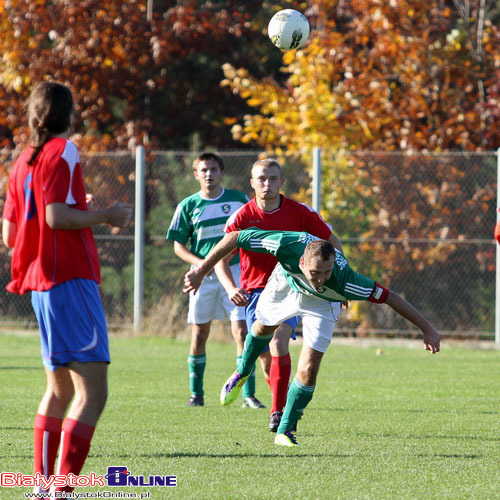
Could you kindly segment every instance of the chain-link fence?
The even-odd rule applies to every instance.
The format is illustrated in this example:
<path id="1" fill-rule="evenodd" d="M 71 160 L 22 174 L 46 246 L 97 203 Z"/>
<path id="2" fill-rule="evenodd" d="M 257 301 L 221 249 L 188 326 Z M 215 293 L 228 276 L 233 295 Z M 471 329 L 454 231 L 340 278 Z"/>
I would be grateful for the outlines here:
<path id="1" fill-rule="evenodd" d="M 382 153 L 330 154 L 322 152 L 322 214 L 341 239 L 352 266 L 401 294 L 428 316 L 445 336 L 494 339 L 495 291 L 495 246 L 492 234 L 495 222 L 497 157 L 495 153 L 465 154 L 416 154 Z M 183 276 L 187 266 L 174 255 L 172 242 L 165 241 L 165 235 L 176 206 L 183 198 L 198 190 L 199 186 L 192 174 L 192 162 L 198 153 L 174 152 L 151 152 L 146 157 L 146 216 L 144 278 L 143 327 L 147 332 L 173 335 L 186 329 L 187 297 L 181 292 Z M 102 266 L 101 294 L 110 325 L 130 327 L 133 320 L 134 256 L 134 227 L 130 226 L 115 233 L 104 225 L 94 229 Z M 135 158 L 129 153 L 108 153 L 102 154 L 82 155 L 82 165 L 88 190 L 96 196 L 96 208 L 117 200 L 133 201 L 135 189 Z M 392 313 L 389 307 L 363 303 L 353 303 L 341 315 L 336 334 L 358 336 L 374 334 L 416 336 L 413 326 Z M 249 182 L 251 164 L 261 155 L 257 152 L 221 152 L 225 165 L 224 185 L 252 195 Z M 288 158 L 284 162 L 284 194 L 311 205 L 311 162 Z M 19 297 L 0 291 L 0 307 L 3 324 L 35 324 L 29 297 Z M 9 280 L 10 265 L 9 252 L 2 248 L 2 290 Z M 0 183 L 2 207 L 6 188 L 6 170 Z M 11 160 L 6 153 L 3 164 L 10 166 Z"/>

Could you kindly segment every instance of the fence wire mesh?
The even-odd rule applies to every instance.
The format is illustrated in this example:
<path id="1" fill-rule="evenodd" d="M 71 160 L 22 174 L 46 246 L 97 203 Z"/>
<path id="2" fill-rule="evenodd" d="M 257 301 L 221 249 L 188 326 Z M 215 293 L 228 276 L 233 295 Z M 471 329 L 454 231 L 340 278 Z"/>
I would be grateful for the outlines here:
<path id="1" fill-rule="evenodd" d="M 495 244 L 492 233 L 496 218 L 496 153 L 461 154 L 335 153 L 322 152 L 322 214 L 340 238 L 352 266 L 401 294 L 424 313 L 446 337 L 494 339 L 495 287 Z M 190 152 L 150 152 L 146 160 L 146 186 L 143 327 L 149 333 L 172 335 L 186 328 L 187 298 L 181 291 L 186 265 L 174 255 L 172 242 L 165 241 L 165 235 L 176 206 L 182 199 L 198 190 L 199 186 L 192 174 L 192 162 L 198 153 Z M 94 229 L 102 266 L 101 294 L 110 326 L 129 327 L 133 321 L 134 229 L 132 225 L 117 232 L 103 225 Z M 95 208 L 103 207 L 117 200 L 133 202 L 135 190 L 135 156 L 126 153 L 80 154 L 87 189 L 96 197 Z M 394 314 L 389 307 L 362 303 L 351 303 L 349 309 L 342 312 L 336 331 L 338 335 L 362 336 L 376 334 L 413 337 L 419 334 L 412 325 Z M 36 325 L 29 296 L 15 296 L 4 291 L 10 276 L 10 258 L 8 249 L 2 248 L 2 291 L 0 295 L 1 322 L 12 325 Z M 251 164 L 261 155 L 257 152 L 220 152 L 225 164 L 224 185 L 252 195 L 249 181 Z M 284 163 L 284 194 L 311 205 L 311 164 L 296 158 L 287 158 Z M 2 154 L 4 169 L 0 182 L 0 193 L 2 209 L 7 185 L 7 167 L 12 164 L 11 152 Z"/>

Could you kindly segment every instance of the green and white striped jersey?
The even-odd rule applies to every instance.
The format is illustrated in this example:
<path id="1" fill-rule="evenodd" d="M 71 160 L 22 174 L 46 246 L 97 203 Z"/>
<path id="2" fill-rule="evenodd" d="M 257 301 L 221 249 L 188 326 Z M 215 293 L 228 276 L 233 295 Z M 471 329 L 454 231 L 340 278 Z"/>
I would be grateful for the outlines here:
<path id="1" fill-rule="evenodd" d="M 242 192 L 235 190 L 223 189 L 221 194 L 216 199 L 208 199 L 201 196 L 200 191 L 186 198 L 179 203 L 174 214 L 165 239 L 176 241 L 185 245 L 190 242 L 190 252 L 203 259 L 208 253 L 224 235 L 223 229 L 229 216 L 247 202 L 249 198 Z M 239 253 L 231 259 L 231 265 L 239 262 Z"/>
<path id="2" fill-rule="evenodd" d="M 308 243 L 319 238 L 305 232 L 279 231 L 272 231 L 250 228 L 239 232 L 237 246 L 245 249 L 274 255 L 281 265 L 283 273 L 292 289 L 297 292 L 316 296 L 331 302 L 340 302 L 348 300 L 368 300 L 375 291 L 375 281 L 354 271 L 343 254 L 337 250 L 332 275 L 319 289 L 313 287 L 303 273 L 299 264 Z"/>

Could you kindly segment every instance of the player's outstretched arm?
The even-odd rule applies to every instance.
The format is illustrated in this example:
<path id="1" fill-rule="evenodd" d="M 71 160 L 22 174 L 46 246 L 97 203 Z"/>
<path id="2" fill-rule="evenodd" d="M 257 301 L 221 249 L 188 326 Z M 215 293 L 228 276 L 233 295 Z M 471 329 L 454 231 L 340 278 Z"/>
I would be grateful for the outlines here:
<path id="1" fill-rule="evenodd" d="M 129 222 L 133 213 L 133 205 L 123 202 L 118 202 L 108 207 L 98 210 L 92 210 L 84 211 L 73 208 L 64 203 L 52 203 L 46 206 L 45 217 L 47 224 L 53 229 L 76 230 L 85 228 L 100 224 L 108 224 L 115 227 L 125 227 Z"/>
<path id="2" fill-rule="evenodd" d="M 425 349 L 435 353 L 440 352 L 440 336 L 433 326 L 417 309 L 393 291 L 389 290 L 389 293 L 385 302 L 388 305 L 404 318 L 405 318 L 422 330 Z"/>
<path id="3" fill-rule="evenodd" d="M 188 272 L 185 276 L 183 292 L 188 293 L 192 291 L 197 291 L 200 286 L 204 276 L 210 272 L 217 262 L 233 252 L 237 247 L 237 242 L 239 231 L 235 231 L 225 235 L 207 255 L 203 261 L 202 264 Z"/>

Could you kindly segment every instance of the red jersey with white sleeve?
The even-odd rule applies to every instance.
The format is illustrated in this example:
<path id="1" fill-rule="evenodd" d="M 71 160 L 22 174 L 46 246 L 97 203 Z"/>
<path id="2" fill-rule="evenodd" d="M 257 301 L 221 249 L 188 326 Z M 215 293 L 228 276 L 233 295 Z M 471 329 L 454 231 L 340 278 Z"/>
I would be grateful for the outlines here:
<path id="1" fill-rule="evenodd" d="M 332 233 L 331 228 L 314 209 L 304 204 L 295 201 L 280 194 L 281 202 L 279 207 L 272 211 L 266 211 L 259 208 L 254 198 L 232 214 L 226 223 L 224 230 L 227 233 L 252 227 L 267 230 L 306 231 L 322 239 L 328 240 Z M 240 286 L 249 293 L 256 289 L 265 287 L 266 283 L 277 263 L 277 259 L 272 255 L 252 252 L 244 249 L 240 249 L 240 265 L 241 269 Z"/>
<path id="2" fill-rule="evenodd" d="M 53 203 L 65 203 L 75 209 L 86 211 L 87 207 L 84 181 L 80 166 L 79 155 L 76 145 L 65 138 L 54 138 L 46 143 L 38 155 L 34 165 L 30 166 L 28 162 L 32 151 L 31 147 L 22 153 L 13 165 L 9 178 L 8 191 L 3 213 L 3 218 L 17 225 L 17 233 L 13 251 L 11 268 L 12 280 L 6 287 L 9 292 L 23 294 L 28 290 L 42 291 L 47 290 L 60 283 L 79 278 L 100 282 L 100 269 L 97 250 L 91 227 L 75 230 L 54 230 L 46 223 L 45 214 L 46 206 Z"/>

